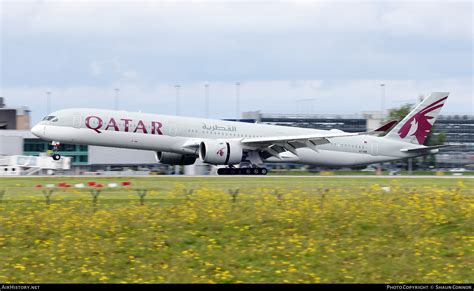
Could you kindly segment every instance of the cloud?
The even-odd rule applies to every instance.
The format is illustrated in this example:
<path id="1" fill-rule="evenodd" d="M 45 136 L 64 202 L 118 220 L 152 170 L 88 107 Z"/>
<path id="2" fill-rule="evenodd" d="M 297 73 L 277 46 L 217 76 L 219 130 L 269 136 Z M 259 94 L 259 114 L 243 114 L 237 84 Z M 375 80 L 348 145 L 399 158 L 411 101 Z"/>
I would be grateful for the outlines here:
<path id="1" fill-rule="evenodd" d="M 99 78 L 110 78 L 114 80 L 118 80 L 118 84 L 125 82 L 131 82 L 139 80 L 139 75 L 136 71 L 129 69 L 125 68 L 125 66 L 120 63 L 117 59 L 110 59 L 112 60 L 107 60 L 99 62 L 100 61 L 92 61 L 89 65 L 92 76 Z"/>
<path id="2" fill-rule="evenodd" d="M 473 71 L 468 60 L 472 59 L 472 19 L 470 2 L 339 2 L 329 1 L 307 2 L 171 2 L 146 1 L 141 2 L 101 1 L 2 1 L 2 71 L 9 72 L 3 76 L 3 83 L 16 86 L 37 85 L 89 85 L 110 84 L 125 76 L 112 70 L 110 60 L 120 60 L 120 70 L 127 71 L 125 78 L 139 78 L 147 84 L 161 80 L 192 81 L 211 79 L 220 81 L 241 80 L 253 80 L 341 78 L 349 79 L 378 78 L 404 79 L 411 78 L 444 78 L 465 76 Z M 415 75 L 414 68 L 424 69 Z"/>
<path id="3" fill-rule="evenodd" d="M 444 39 L 449 39 L 466 38 L 472 35 L 472 1 L 401 1 L 399 2 L 393 2 L 388 5 L 390 9 L 382 14 L 380 20 L 382 29 L 396 35 L 410 35 L 440 37 Z"/>
<path id="4" fill-rule="evenodd" d="M 101 63 L 93 61 L 93 62 L 90 63 L 90 67 L 91 71 L 94 76 L 100 76 L 102 74 L 103 70 L 103 65 Z"/>
<path id="5" fill-rule="evenodd" d="M 6 30 L 36 33 L 52 33 L 91 37 L 98 36 L 119 36 L 170 30 L 176 32 L 242 32 L 261 33 L 311 31 L 345 32 L 362 31 L 373 32 L 386 30 L 392 33 L 456 37 L 466 37 L 471 33 L 472 3 L 468 1 L 396 1 L 363 2 L 357 1 L 277 2 L 273 1 L 249 2 L 216 1 L 212 2 L 190 1 L 139 1 L 3 1 L 3 23 L 9 26 Z"/>
<path id="6" fill-rule="evenodd" d="M 380 109 L 380 82 L 387 83 L 387 108 L 408 99 L 415 101 L 419 94 L 437 90 L 453 92 L 444 112 L 472 112 L 472 3 L 459 1 L 319 1 L 315 2 L 289 1 L 228 2 L 172 1 L 4 1 L 0 1 L 2 51 L 0 57 L 1 80 L 0 93 L 11 104 L 35 107 L 34 118 L 46 114 L 41 96 L 47 91 L 53 92 L 54 108 L 85 107 L 113 108 L 114 88 L 119 88 L 122 108 L 169 114 L 175 114 L 175 84 L 181 84 L 182 110 L 183 115 L 201 116 L 204 111 L 204 83 L 211 83 L 211 115 L 216 118 L 235 117 L 235 82 L 241 82 L 241 110 L 257 110 L 277 112 L 313 110 L 317 112 L 351 112 Z M 316 101 L 296 101 L 316 98 Z"/>

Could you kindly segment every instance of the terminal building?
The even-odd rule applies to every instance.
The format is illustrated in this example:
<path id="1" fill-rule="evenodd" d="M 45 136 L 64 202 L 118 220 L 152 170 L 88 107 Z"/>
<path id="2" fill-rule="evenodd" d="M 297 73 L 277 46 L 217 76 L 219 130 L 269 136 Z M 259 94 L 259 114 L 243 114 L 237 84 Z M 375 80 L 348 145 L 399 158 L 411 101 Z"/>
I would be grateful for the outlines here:
<path id="1" fill-rule="evenodd" d="M 3 97 L 0 97 L 0 130 L 30 130 L 30 110 L 26 107 L 6 107 Z"/>
<path id="2" fill-rule="evenodd" d="M 42 159 L 49 159 L 47 154 L 52 148 L 48 142 L 39 139 L 30 132 L 30 110 L 25 107 L 11 108 L 5 106 L 4 99 L 0 97 L 0 170 L 0 176 L 4 172 L 12 175 L 33 174 L 41 171 L 29 168 L 34 162 L 36 166 L 41 165 L 48 165 L 45 169 L 50 173 L 63 173 L 67 174 L 120 173 L 124 171 L 131 170 L 128 174 L 152 172 L 158 174 L 173 173 L 177 168 L 158 164 L 154 152 L 150 151 L 136 150 L 72 144 L 61 144 L 59 151 L 62 156 L 66 158 L 63 164 L 50 164 Z M 368 112 L 360 114 L 343 115 L 333 114 L 273 114 L 254 111 L 252 112 L 244 112 L 242 116 L 246 122 L 253 121 L 259 123 L 320 129 L 337 129 L 349 132 L 364 132 L 374 129 L 379 126 L 381 119 L 380 112 Z M 433 129 L 434 134 L 445 133 L 446 137 L 446 143 L 460 144 L 464 147 L 443 149 L 436 156 L 437 168 L 451 168 L 474 167 L 474 115 L 441 115 L 437 120 Z M 203 173 L 204 167 L 181 167 L 180 171 L 188 174 Z M 38 157 L 38 161 L 24 158 L 25 157 Z M 7 156 L 15 156 L 17 159 L 8 159 Z M 23 165 L 18 165 L 17 161 L 23 161 Z M 24 161 L 29 161 L 26 165 Z"/>

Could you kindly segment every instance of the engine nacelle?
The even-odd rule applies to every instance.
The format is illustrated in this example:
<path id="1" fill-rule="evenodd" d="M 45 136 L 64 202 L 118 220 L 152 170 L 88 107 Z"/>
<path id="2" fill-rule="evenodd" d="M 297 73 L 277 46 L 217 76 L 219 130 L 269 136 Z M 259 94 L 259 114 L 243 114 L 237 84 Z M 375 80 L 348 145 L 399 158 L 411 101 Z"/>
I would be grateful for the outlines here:
<path id="1" fill-rule="evenodd" d="M 214 141 L 210 140 L 201 142 L 199 148 L 199 156 L 202 162 L 215 165 L 231 165 L 238 164 L 242 161 L 243 151 L 242 147 L 238 142 L 234 142 Z"/>
<path id="2" fill-rule="evenodd" d="M 156 157 L 157 161 L 163 164 L 174 165 L 190 165 L 194 164 L 197 157 L 190 155 L 186 155 L 178 154 L 170 152 L 156 152 Z"/>

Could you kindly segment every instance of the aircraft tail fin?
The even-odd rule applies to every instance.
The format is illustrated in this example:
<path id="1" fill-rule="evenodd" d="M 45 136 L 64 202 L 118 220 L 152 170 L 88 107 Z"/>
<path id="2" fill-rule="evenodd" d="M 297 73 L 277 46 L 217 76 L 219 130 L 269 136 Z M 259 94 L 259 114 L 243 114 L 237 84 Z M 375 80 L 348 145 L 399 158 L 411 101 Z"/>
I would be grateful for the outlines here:
<path id="1" fill-rule="evenodd" d="M 449 93 L 447 92 L 434 92 L 426 98 L 389 132 L 384 138 L 387 138 L 404 141 L 410 143 L 423 145 L 435 121 L 448 97 Z"/>

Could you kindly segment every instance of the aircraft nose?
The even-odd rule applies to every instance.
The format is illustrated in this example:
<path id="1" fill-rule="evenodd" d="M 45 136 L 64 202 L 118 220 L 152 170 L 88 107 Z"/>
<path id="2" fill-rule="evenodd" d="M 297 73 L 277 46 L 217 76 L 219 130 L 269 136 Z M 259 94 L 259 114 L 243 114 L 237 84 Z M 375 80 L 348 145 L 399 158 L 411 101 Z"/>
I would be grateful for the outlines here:
<path id="1" fill-rule="evenodd" d="M 38 125 L 38 124 L 34 126 L 31 130 L 31 131 L 35 136 L 40 137 L 41 137 L 41 136 L 43 129 L 44 125 Z"/>

